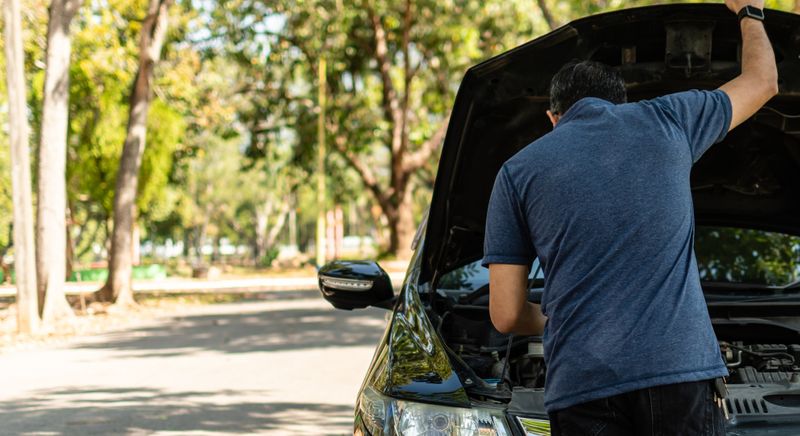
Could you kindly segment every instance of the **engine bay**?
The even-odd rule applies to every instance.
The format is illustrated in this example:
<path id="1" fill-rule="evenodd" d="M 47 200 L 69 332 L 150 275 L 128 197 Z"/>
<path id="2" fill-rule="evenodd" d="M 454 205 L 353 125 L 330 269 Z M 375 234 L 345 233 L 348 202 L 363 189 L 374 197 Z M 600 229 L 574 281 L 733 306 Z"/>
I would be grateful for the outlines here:
<path id="1" fill-rule="evenodd" d="M 482 290 L 465 296 L 438 298 L 433 301 L 429 311 L 439 334 L 444 340 L 454 363 L 463 368 L 462 374 L 467 380 L 468 393 L 474 401 L 501 403 L 511 403 L 510 408 L 523 396 L 534 396 L 537 404 L 542 404 L 546 373 L 542 337 L 505 335 L 499 332 L 492 326 L 488 311 L 488 292 Z M 793 326 L 776 327 L 776 321 L 752 318 L 747 326 L 749 333 L 746 338 L 736 338 L 743 326 L 740 322 L 732 329 L 728 324 L 730 320 L 719 320 L 713 324 L 719 340 L 720 352 L 731 375 L 726 379 L 730 395 L 726 402 L 734 420 L 763 419 L 764 415 L 784 415 L 797 417 L 800 407 L 800 335 Z M 775 328 L 781 328 L 782 334 L 775 334 Z M 530 405 L 530 398 L 524 400 Z"/>
<path id="2" fill-rule="evenodd" d="M 734 342 L 728 342 L 720 341 L 720 347 L 730 373 L 728 384 L 767 384 L 772 383 L 783 384 L 800 382 L 800 368 L 797 364 L 800 359 L 800 344 L 745 344 L 740 341 Z"/>

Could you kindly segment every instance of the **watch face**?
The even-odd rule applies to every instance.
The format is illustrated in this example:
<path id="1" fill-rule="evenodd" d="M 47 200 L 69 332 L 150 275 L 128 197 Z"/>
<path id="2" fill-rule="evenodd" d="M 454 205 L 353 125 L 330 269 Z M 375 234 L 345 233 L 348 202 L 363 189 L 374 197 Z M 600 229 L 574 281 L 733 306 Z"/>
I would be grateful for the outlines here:
<path id="1" fill-rule="evenodd" d="M 748 15 L 754 18 L 763 19 L 764 15 L 763 10 L 752 6 L 747 6 L 747 11 Z"/>
<path id="2" fill-rule="evenodd" d="M 763 10 L 753 6 L 746 6 L 739 12 L 738 16 L 740 20 L 747 17 L 759 20 L 764 20 L 764 14 Z"/>

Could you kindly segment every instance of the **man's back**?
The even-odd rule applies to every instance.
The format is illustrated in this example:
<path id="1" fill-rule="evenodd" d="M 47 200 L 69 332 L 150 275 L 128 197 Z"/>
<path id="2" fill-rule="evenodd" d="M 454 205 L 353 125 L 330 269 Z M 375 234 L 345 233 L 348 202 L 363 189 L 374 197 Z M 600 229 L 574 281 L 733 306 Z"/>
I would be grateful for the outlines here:
<path id="1" fill-rule="evenodd" d="M 546 390 L 546 408 L 553 410 L 649 386 L 700 380 L 727 375 L 702 297 L 693 250 L 693 215 L 689 178 L 692 165 L 710 145 L 725 136 L 731 119 L 731 105 L 725 93 L 690 91 L 639 103 L 615 105 L 600 99 L 586 98 L 576 102 L 558 123 L 554 131 L 531 144 L 508 161 L 497 176 L 487 220 L 497 224 L 487 230 L 485 263 L 525 263 L 538 253 L 546 278 L 542 310 L 549 317 L 544 336 L 548 372 Z M 530 234 L 528 241 L 519 234 Z"/>
<path id="2" fill-rule="evenodd" d="M 691 166 L 708 147 L 751 116 L 778 92 L 778 74 L 773 50 L 763 25 L 763 0 L 726 0 L 727 7 L 739 17 L 742 35 L 741 74 L 713 92 L 687 92 L 627 105 L 627 90 L 620 70 L 589 60 L 568 62 L 551 79 L 549 119 L 557 128 L 510 159 L 497 175 L 488 210 L 483 264 L 489 267 L 490 291 L 489 313 L 493 324 L 500 332 L 527 335 L 544 334 L 547 369 L 545 403 L 554 435 L 724 434 L 724 384 L 720 377 L 727 374 L 705 306 L 693 251 L 694 224 L 689 178 Z M 542 307 L 528 301 L 528 268 L 537 252 L 546 274 Z"/>

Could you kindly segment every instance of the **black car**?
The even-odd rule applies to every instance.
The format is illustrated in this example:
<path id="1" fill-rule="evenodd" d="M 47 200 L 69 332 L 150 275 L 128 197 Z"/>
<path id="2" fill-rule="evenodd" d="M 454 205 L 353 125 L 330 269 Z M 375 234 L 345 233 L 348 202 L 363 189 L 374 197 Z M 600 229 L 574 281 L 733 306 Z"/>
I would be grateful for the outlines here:
<path id="1" fill-rule="evenodd" d="M 387 276 L 375 262 L 332 262 L 318 272 L 322 295 L 337 308 L 385 307 L 394 311 L 357 398 L 354 432 L 365 435 L 547 435 L 550 427 L 543 406 L 544 366 L 541 338 L 504 336 L 493 328 L 488 313 L 488 271 L 480 266 L 487 205 L 495 176 L 502 164 L 520 149 L 551 130 L 546 115 L 549 81 L 561 65 L 572 59 L 592 59 L 619 67 L 626 80 L 630 100 L 646 99 L 691 88 L 714 89 L 739 74 L 741 39 L 736 17 L 722 5 L 691 5 L 647 6 L 583 18 L 471 68 L 459 88 L 444 144 L 429 212 L 418 233 L 413 258 L 399 296 L 394 294 Z M 765 23 L 777 56 L 780 93 L 748 121 L 731 132 L 723 142 L 712 147 L 694 167 L 691 180 L 695 209 L 697 259 L 708 307 L 730 375 L 727 405 L 729 435 L 800 435 L 800 131 L 800 15 L 767 10 Z M 530 283 L 529 301 L 539 301 L 545 279 L 534 261 Z"/>

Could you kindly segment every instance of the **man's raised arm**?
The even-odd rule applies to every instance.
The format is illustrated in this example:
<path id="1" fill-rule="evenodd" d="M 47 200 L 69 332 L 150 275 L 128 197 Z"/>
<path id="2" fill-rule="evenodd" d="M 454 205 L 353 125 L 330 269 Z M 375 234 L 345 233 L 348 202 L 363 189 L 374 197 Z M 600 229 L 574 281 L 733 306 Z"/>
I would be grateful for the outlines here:
<path id="1" fill-rule="evenodd" d="M 740 25 L 742 36 L 742 61 L 741 74 L 737 77 L 720 87 L 730 98 L 732 106 L 732 118 L 730 129 L 736 127 L 758 111 L 764 104 L 778 92 L 778 76 L 774 53 L 762 22 L 752 18 L 741 18 Z M 726 4 L 730 10 L 737 14 L 747 6 L 763 9 L 764 5 L 764 0 L 725 0 Z"/>

